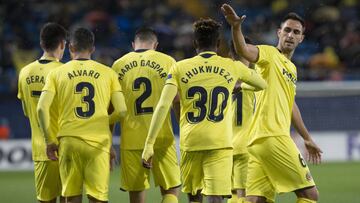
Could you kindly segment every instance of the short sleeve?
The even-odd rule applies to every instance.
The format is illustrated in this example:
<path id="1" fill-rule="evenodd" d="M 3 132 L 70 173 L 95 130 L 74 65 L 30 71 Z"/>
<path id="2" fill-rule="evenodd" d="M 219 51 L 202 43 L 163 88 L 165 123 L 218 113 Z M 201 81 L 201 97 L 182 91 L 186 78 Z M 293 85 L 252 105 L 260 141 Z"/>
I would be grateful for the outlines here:
<path id="1" fill-rule="evenodd" d="M 111 68 L 116 72 L 119 73 L 120 71 L 120 69 L 123 63 L 121 59 L 118 59 L 118 60 L 114 62 Z"/>
<path id="2" fill-rule="evenodd" d="M 238 78 L 239 79 L 244 81 L 248 81 L 252 74 L 253 74 L 251 69 L 245 66 L 242 62 L 238 61 L 234 61 L 237 72 Z"/>
<path id="3" fill-rule="evenodd" d="M 114 92 L 121 92 L 122 90 L 121 86 L 119 82 L 118 77 L 116 73 L 117 72 L 115 72 L 111 70 L 112 74 L 111 75 L 112 78 L 111 79 L 112 82 L 111 87 L 111 93 Z"/>
<path id="4" fill-rule="evenodd" d="M 21 71 L 18 79 L 18 91 L 17 98 L 20 98 L 18 99 L 23 100 L 22 84 L 22 76 Z"/>
<path id="5" fill-rule="evenodd" d="M 258 45 L 257 47 L 259 50 L 259 57 L 257 62 L 255 63 L 257 64 L 259 68 L 263 68 L 266 67 L 267 63 L 268 65 L 271 58 L 270 55 L 272 50 L 270 49 L 273 48 L 273 47 L 266 45 Z"/>
<path id="6" fill-rule="evenodd" d="M 56 77 L 55 73 L 56 73 L 55 71 L 51 71 L 46 78 L 46 81 L 44 86 L 42 90 L 43 91 L 47 91 L 55 93 L 57 92 L 56 90 L 56 86 L 55 82 L 56 78 L 55 75 Z"/>
<path id="7" fill-rule="evenodd" d="M 178 79 L 177 81 L 178 75 L 178 67 L 176 63 L 170 68 L 170 70 L 167 77 L 166 84 L 171 84 L 173 85 L 178 86 Z"/>

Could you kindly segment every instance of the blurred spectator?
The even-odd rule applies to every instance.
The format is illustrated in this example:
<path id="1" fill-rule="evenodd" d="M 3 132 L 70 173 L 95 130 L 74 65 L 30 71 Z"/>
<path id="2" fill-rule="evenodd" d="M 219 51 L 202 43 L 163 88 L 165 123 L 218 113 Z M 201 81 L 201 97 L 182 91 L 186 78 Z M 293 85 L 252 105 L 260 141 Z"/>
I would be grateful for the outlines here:
<path id="1" fill-rule="evenodd" d="M 0 140 L 5 140 L 9 138 L 10 136 L 10 129 L 8 121 L 6 118 L 0 118 Z"/>
<path id="2" fill-rule="evenodd" d="M 86 1 L 74 0 L 55 1 L 33 0 L 27 1 L 13 0 L 0 3 L 0 58 L 0 92 L 17 90 L 14 86 L 18 71 L 26 64 L 38 57 L 40 51 L 38 33 L 41 26 L 45 23 L 51 21 L 57 22 L 69 29 L 79 25 L 88 26 L 96 33 L 96 51 L 94 55 L 95 59 L 105 64 L 109 65 L 123 54 L 131 50 L 131 40 L 136 28 L 144 24 L 152 26 L 158 32 L 160 41 L 159 50 L 173 56 L 178 60 L 192 56 L 194 53 L 191 30 L 195 19 L 208 16 L 219 20 L 223 19 L 219 7 L 225 1 L 215 0 L 194 0 L 190 1 L 176 0 L 90 0 Z M 257 43 L 274 44 L 277 40 L 276 35 L 278 23 L 286 12 L 295 11 L 306 19 L 306 36 L 304 41 L 295 52 L 294 61 L 299 68 L 299 80 L 360 79 L 360 2 L 356 0 L 330 0 L 326 1 L 318 0 L 307 1 L 295 0 L 288 1 L 284 0 L 235 0 L 230 2 L 239 13 L 247 15 L 244 25 L 245 33 Z M 223 36 L 225 42 L 231 39 L 230 28 L 225 22 Z M 321 52 L 331 46 L 331 52 Z M 70 59 L 66 52 L 64 62 Z M 333 64 L 342 64 L 339 69 Z M 335 57 L 328 57 L 332 55 L 338 55 Z M 223 46 L 221 50 L 227 49 Z"/>

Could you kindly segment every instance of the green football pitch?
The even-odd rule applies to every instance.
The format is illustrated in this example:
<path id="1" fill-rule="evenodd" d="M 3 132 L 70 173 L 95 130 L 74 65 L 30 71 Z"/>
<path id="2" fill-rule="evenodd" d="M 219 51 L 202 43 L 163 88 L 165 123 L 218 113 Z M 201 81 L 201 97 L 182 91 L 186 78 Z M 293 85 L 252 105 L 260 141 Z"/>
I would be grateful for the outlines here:
<path id="1" fill-rule="evenodd" d="M 320 165 L 310 166 L 313 175 L 320 191 L 320 203 L 360 203 L 360 162 L 349 162 L 347 163 L 325 163 Z M 29 203 L 36 202 L 34 187 L 34 181 L 33 172 L 0 172 L 0 203 Z M 117 169 L 111 173 L 110 187 L 109 202 L 114 203 L 129 202 L 127 193 L 123 192 L 119 190 L 119 169 Z M 147 191 L 147 202 L 152 203 L 156 203 L 161 202 L 158 188 L 152 188 Z M 277 197 L 276 202 L 283 203 L 294 203 L 296 199 L 294 194 L 285 194 Z M 179 203 L 187 202 L 186 195 L 181 194 Z"/>

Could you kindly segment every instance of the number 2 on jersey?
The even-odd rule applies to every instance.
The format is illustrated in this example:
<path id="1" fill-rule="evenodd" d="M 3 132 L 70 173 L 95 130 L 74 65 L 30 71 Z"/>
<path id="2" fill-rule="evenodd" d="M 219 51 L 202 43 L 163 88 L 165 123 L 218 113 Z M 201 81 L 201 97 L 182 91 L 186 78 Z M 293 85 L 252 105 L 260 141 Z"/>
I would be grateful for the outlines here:
<path id="1" fill-rule="evenodd" d="M 140 78 L 136 78 L 133 84 L 133 90 L 135 91 L 139 91 L 142 84 L 143 86 L 144 84 L 144 91 L 135 101 L 135 114 L 138 115 L 153 113 L 153 107 L 142 107 L 142 103 L 151 95 L 152 91 L 151 81 L 147 78 L 143 77 L 138 77 Z"/>
<path id="2" fill-rule="evenodd" d="M 75 94 L 82 94 L 82 93 L 85 88 L 87 95 L 83 96 L 81 101 L 87 105 L 87 109 L 85 112 L 82 107 L 76 107 L 75 109 L 75 113 L 77 117 L 87 119 L 85 118 L 90 118 L 95 112 L 95 103 L 93 99 L 95 95 L 94 88 L 94 87 L 91 83 L 87 82 L 81 82 L 77 84 L 75 88 Z"/>

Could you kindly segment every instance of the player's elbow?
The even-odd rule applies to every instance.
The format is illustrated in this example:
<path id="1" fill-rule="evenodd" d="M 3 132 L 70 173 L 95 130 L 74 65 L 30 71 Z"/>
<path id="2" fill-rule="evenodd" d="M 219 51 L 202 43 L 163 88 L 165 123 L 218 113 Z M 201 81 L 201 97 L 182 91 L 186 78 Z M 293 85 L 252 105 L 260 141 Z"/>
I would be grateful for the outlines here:
<path id="1" fill-rule="evenodd" d="M 38 117 L 43 117 L 44 113 L 45 113 L 45 109 L 43 105 L 39 104 L 38 106 L 37 104 L 37 109 L 36 109 Z"/>
<path id="2" fill-rule="evenodd" d="M 118 112 L 119 118 L 124 118 L 125 117 L 127 113 L 127 109 L 125 108 L 122 109 Z"/>

